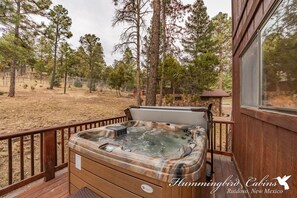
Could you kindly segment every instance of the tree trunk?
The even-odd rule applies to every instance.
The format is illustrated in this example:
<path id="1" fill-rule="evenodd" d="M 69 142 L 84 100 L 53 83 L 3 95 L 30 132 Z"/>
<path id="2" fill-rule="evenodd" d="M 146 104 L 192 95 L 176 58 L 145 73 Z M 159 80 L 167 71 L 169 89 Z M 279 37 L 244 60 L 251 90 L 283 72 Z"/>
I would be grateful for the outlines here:
<path id="1" fill-rule="evenodd" d="M 223 66 L 222 61 L 219 66 L 219 74 L 218 85 L 218 89 L 223 89 L 223 74 L 224 64 Z M 222 52 L 220 49 L 219 56 L 220 57 L 222 58 L 223 54 L 222 56 Z"/>
<path id="2" fill-rule="evenodd" d="M 53 69 L 52 78 L 50 86 L 50 89 L 53 89 L 54 85 L 55 76 L 56 72 L 57 56 L 57 51 L 58 45 L 57 47 L 58 43 L 58 28 L 57 26 L 56 31 L 55 43 L 54 56 L 54 65 Z"/>
<path id="3" fill-rule="evenodd" d="M 146 88 L 145 92 L 147 96 L 149 84 L 149 75 L 150 71 L 149 73 L 150 69 L 148 64 L 147 66 L 146 75 Z"/>
<path id="4" fill-rule="evenodd" d="M 17 61 L 15 60 L 13 60 L 13 62 L 11 66 L 10 77 L 10 87 L 8 96 L 10 97 L 14 97 L 15 95 L 15 85 L 16 71 L 16 67 Z"/>
<path id="5" fill-rule="evenodd" d="M 89 93 L 92 93 L 92 86 L 93 82 L 92 78 L 90 78 L 89 83 Z"/>
<path id="6" fill-rule="evenodd" d="M 89 59 L 89 69 L 90 67 L 89 76 L 89 93 L 93 93 L 92 92 L 93 79 L 92 76 L 93 72 L 92 57 Z"/>
<path id="7" fill-rule="evenodd" d="M 136 81 L 137 87 L 136 85 L 137 93 L 137 105 L 140 106 L 141 104 L 141 95 L 140 78 L 140 19 L 141 21 L 140 14 L 140 0 L 137 0 L 137 32 L 137 55 L 136 59 L 137 67 L 136 77 Z"/>
<path id="8" fill-rule="evenodd" d="M 14 97 L 15 95 L 15 85 L 16 71 L 17 61 L 18 60 L 14 59 L 11 66 L 10 77 L 10 87 L 8 96 L 10 97 Z M 17 19 L 15 27 L 15 31 L 14 46 L 16 47 L 18 44 L 19 36 L 20 14 L 20 9 L 21 5 L 20 1 L 17 1 Z"/>
<path id="9" fill-rule="evenodd" d="M 154 0 L 153 3 L 153 8 L 152 29 L 152 35 L 150 51 L 149 55 L 150 65 L 149 81 L 148 86 L 148 90 L 146 100 L 146 105 L 151 105 L 155 107 L 156 103 L 157 83 L 159 58 L 159 54 L 160 34 L 160 0 Z"/>
<path id="10" fill-rule="evenodd" d="M 68 76 L 67 69 L 66 67 L 65 73 L 64 76 L 65 74 L 64 83 L 64 94 L 66 94 L 67 78 L 67 74 Z"/>
<path id="11" fill-rule="evenodd" d="M 166 0 L 163 0 L 162 3 L 162 32 L 163 30 L 162 38 L 163 40 L 162 45 L 163 43 L 162 50 L 162 57 L 161 72 L 160 89 L 160 93 L 159 106 L 162 106 L 162 101 L 164 93 L 163 94 L 164 80 L 164 67 L 166 56 L 166 47 L 167 43 L 166 38 Z"/>
<path id="12" fill-rule="evenodd" d="M 218 89 L 223 89 L 223 65 L 218 66 L 220 67 L 219 72 L 218 87 Z"/>

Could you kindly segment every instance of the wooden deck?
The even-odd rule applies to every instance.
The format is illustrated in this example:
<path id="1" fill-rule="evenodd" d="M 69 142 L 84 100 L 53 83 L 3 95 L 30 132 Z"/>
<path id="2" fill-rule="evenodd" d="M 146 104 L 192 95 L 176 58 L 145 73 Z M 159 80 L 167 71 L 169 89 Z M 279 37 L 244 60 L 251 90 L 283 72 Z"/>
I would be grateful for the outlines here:
<path id="1" fill-rule="evenodd" d="M 45 198 L 49 197 L 54 198 L 61 198 L 68 197 L 68 175 L 67 168 L 61 172 L 57 174 L 56 178 L 48 182 L 38 181 L 31 184 L 15 191 L 5 197 L 28 198 L 26 197 L 35 198 Z M 214 158 L 214 170 L 215 172 L 213 180 L 217 182 L 220 181 L 224 181 L 231 175 L 233 175 L 233 178 L 238 178 L 237 171 L 236 173 L 235 167 L 230 157 L 221 155 L 216 155 L 215 153 Z M 210 198 L 237 198 L 242 198 L 246 197 L 242 194 L 227 194 L 227 188 L 221 187 L 215 194 L 211 195 L 209 194 Z"/>

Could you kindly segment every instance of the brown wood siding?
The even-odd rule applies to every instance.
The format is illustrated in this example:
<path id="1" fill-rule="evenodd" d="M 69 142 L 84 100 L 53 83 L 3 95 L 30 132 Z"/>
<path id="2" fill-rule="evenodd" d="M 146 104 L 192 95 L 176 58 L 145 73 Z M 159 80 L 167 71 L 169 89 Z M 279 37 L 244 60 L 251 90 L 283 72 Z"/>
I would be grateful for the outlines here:
<path id="1" fill-rule="evenodd" d="M 253 197 L 295 197 L 297 192 L 297 117 L 292 115 L 287 115 L 274 112 L 269 112 L 253 108 L 241 108 L 240 103 L 240 56 L 251 41 L 254 36 L 267 17 L 270 11 L 277 2 L 277 0 L 232 0 L 233 26 L 233 115 L 234 123 L 233 157 L 241 176 L 245 181 L 251 176 L 258 178 L 262 178 L 267 174 L 270 178 L 287 175 L 293 175 L 288 181 L 290 189 L 279 195 L 269 194 L 263 194 L 260 196 L 253 194 L 249 194 Z M 277 189 L 284 189 L 279 185 Z"/>

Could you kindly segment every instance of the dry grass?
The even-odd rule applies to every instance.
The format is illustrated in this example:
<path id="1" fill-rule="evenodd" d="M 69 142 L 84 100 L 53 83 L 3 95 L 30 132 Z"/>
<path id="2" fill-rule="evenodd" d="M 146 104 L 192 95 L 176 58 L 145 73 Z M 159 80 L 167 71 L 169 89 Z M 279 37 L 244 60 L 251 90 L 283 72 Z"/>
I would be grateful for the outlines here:
<path id="1" fill-rule="evenodd" d="M 116 97 L 115 91 L 107 90 L 94 92 L 90 94 L 86 88 L 72 88 L 71 90 L 67 90 L 68 94 L 63 94 L 62 88 L 56 88 L 53 90 L 47 90 L 46 88 L 37 86 L 33 92 L 30 88 L 25 89 L 20 86 L 17 87 L 16 97 L 12 98 L 7 97 L 6 93 L 0 97 L 0 133 L 4 133 L 27 130 L 28 129 L 52 126 L 60 124 L 73 123 L 92 119 L 96 119 L 112 117 L 120 115 L 123 115 L 123 110 L 134 103 L 134 99 L 126 96 L 120 97 Z M 7 91 L 8 88 L 0 88 L 3 91 Z"/>
<path id="2" fill-rule="evenodd" d="M 0 90 L 5 93 L 0 97 L 0 134 L 16 132 L 31 129 L 48 127 L 62 124 L 73 123 L 94 119 L 100 119 L 118 116 L 124 114 L 123 110 L 134 103 L 135 99 L 128 97 L 128 93 L 122 95 L 124 97 L 117 97 L 115 92 L 107 89 L 106 90 L 94 92 L 90 94 L 86 88 L 73 88 L 67 90 L 67 94 L 63 94 L 63 88 L 55 88 L 53 91 L 46 88 L 47 84 L 38 84 L 34 81 L 25 83 L 29 85 L 26 89 L 22 88 L 24 83 L 17 83 L 16 96 L 12 98 L 7 97 L 8 87 L 0 87 Z M 0 183 L 0 188 L 8 185 L 8 160 L 7 141 L 0 141 L 0 168 L 1 172 Z M 19 138 L 14 138 L 12 147 L 13 163 L 13 182 L 20 181 L 20 142 Z M 24 141 L 25 179 L 31 175 L 30 166 L 31 157 L 30 152 L 30 136 L 25 136 Z M 35 173 L 40 173 L 39 135 L 34 135 L 34 148 Z M 59 150 L 58 160 L 61 161 L 60 156 L 61 152 Z M 31 90 L 32 84 L 36 89 Z M 60 144 L 57 148 L 60 149 Z M 65 148 L 67 147 L 65 141 Z"/>

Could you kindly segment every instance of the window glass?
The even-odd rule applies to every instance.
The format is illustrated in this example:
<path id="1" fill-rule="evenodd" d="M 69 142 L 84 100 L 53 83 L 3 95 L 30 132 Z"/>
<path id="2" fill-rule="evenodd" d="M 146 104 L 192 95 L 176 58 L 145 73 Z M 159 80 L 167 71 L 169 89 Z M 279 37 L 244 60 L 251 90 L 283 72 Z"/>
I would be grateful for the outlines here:
<path id="1" fill-rule="evenodd" d="M 262 71 L 261 94 L 261 106 L 265 107 L 291 109 L 297 110 L 297 36 L 297 0 L 283 0 L 264 26 L 261 32 Z"/>
<path id="2" fill-rule="evenodd" d="M 258 106 L 259 96 L 259 43 L 257 38 L 256 38 L 244 54 L 241 59 L 241 104 L 245 106 L 254 106 L 254 107 Z"/>

